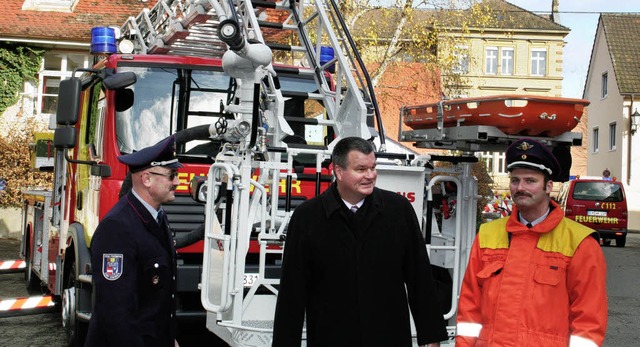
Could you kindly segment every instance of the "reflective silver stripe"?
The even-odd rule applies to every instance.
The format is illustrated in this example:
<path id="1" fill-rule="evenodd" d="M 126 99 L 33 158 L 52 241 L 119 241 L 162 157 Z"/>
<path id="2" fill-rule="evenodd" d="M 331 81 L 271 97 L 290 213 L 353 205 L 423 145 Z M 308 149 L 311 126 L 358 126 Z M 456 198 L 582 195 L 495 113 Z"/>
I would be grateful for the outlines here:
<path id="1" fill-rule="evenodd" d="M 480 332 L 482 328 L 482 324 L 474 323 L 457 323 L 457 335 L 459 336 L 472 337 L 479 337 Z"/>
<path id="2" fill-rule="evenodd" d="M 150 163 L 151 166 L 164 166 L 178 162 L 178 158 L 166 161 L 156 162 L 155 161 Z"/>
<path id="3" fill-rule="evenodd" d="M 512 163 L 507 166 L 507 170 L 517 166 L 527 166 L 534 167 L 540 170 L 545 171 L 550 175 L 552 174 L 552 170 L 541 164 L 537 164 L 529 162 L 523 161 L 517 161 Z"/>
<path id="4" fill-rule="evenodd" d="M 594 342 L 593 341 L 586 338 L 574 335 L 570 335 L 569 347 L 598 347 L 598 345 Z"/>

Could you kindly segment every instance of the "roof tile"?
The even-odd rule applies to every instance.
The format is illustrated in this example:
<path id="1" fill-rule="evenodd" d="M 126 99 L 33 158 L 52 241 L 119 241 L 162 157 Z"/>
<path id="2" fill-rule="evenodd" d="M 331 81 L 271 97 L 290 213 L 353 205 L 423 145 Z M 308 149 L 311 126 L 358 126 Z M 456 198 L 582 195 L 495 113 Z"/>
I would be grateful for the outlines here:
<path id="1" fill-rule="evenodd" d="M 634 93 L 640 92 L 640 15 L 636 14 L 602 14 L 600 20 L 603 27 L 607 44 L 619 90 L 621 94 Z"/>

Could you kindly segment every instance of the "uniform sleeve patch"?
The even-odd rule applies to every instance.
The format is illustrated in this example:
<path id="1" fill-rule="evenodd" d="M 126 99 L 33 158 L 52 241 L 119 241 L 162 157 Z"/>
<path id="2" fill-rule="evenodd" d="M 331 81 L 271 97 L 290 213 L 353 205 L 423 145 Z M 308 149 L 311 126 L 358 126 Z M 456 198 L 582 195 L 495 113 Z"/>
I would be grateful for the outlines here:
<path id="1" fill-rule="evenodd" d="M 118 279 L 122 275 L 123 271 L 123 254 L 103 254 L 102 273 L 105 279 L 110 281 L 114 281 Z"/>

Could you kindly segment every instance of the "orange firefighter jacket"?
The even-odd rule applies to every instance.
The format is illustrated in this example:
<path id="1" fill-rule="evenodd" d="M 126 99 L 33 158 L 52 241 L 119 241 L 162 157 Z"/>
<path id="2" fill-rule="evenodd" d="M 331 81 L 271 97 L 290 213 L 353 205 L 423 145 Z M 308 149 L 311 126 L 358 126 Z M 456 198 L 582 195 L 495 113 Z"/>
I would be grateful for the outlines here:
<path id="1" fill-rule="evenodd" d="M 552 201 L 551 211 L 545 220 L 529 229 L 519 222 L 517 207 L 509 217 L 483 224 L 474 242 L 461 290 L 457 320 L 456 346 L 495 346 L 595 347 L 603 344 L 607 322 L 606 271 L 604 256 L 596 239 L 589 235 L 594 231 L 565 217 L 556 203 Z"/>

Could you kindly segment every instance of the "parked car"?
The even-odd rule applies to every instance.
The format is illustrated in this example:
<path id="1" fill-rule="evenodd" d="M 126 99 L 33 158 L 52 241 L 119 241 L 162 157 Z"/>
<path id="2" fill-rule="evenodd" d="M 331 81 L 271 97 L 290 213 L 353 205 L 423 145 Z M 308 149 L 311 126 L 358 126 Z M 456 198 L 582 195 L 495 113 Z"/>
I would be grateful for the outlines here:
<path id="1" fill-rule="evenodd" d="M 563 209 L 567 217 L 591 228 L 597 231 L 604 245 L 609 245 L 612 240 L 616 240 L 616 247 L 624 247 L 626 242 L 628 212 L 625 191 L 622 183 L 611 179 L 593 178 L 578 178 L 564 182 L 558 194 L 558 202 Z"/>

